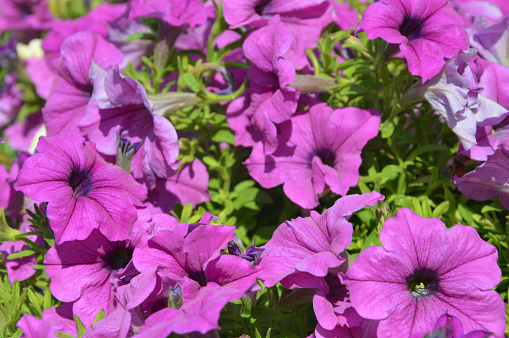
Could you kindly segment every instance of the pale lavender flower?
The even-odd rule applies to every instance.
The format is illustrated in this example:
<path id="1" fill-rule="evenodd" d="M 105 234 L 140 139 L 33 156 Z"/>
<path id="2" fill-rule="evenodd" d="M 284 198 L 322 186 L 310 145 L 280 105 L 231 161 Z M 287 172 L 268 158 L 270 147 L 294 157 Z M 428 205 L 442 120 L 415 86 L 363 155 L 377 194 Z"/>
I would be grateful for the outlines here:
<path id="1" fill-rule="evenodd" d="M 488 61 L 500 64 L 505 66 L 509 66 L 509 55 L 508 51 L 509 41 L 509 18 L 506 16 L 503 20 L 488 27 L 479 29 L 479 30 L 470 32 L 470 43 L 473 48 L 477 49 L 479 55 Z"/>
<path id="2" fill-rule="evenodd" d="M 487 161 L 478 167 L 473 171 L 468 173 L 460 178 L 455 177 L 454 182 L 459 191 L 470 199 L 482 201 L 490 199 L 498 195 L 501 203 L 505 208 L 509 210 L 509 151 L 503 144 L 493 154 L 487 157 Z"/>
<path id="3" fill-rule="evenodd" d="M 464 149 L 468 150 L 477 143 L 475 135 L 478 127 L 483 127 L 500 123 L 504 118 L 508 110 L 492 99 L 484 96 L 484 88 L 475 85 L 475 79 L 469 63 L 476 54 L 475 49 L 470 49 L 464 52 L 459 52 L 455 57 L 448 61 L 438 75 L 423 84 L 417 83 L 403 97 L 403 101 L 412 101 L 413 97 L 420 98 L 424 97 L 445 121 L 460 140 Z M 461 76 L 465 74 L 468 78 Z"/>

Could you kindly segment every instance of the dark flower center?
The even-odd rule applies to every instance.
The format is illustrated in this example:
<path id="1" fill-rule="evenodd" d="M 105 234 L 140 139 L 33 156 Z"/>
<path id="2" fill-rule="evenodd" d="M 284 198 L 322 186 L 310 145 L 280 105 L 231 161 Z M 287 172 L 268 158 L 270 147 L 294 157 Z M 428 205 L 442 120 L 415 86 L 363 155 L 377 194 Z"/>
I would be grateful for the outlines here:
<path id="1" fill-rule="evenodd" d="M 334 151 L 328 148 L 324 148 L 322 147 L 315 150 L 313 156 L 318 156 L 322 161 L 322 163 L 331 167 L 334 167 L 336 158 L 336 155 Z"/>
<path id="2" fill-rule="evenodd" d="M 408 41 L 410 42 L 420 37 L 423 26 L 423 22 L 422 19 L 409 16 L 410 15 L 405 15 L 404 19 L 401 25 L 400 26 L 399 31 L 403 36 L 407 37 Z"/>
<path id="3" fill-rule="evenodd" d="M 263 16 L 264 12 L 264 11 L 269 3 L 272 1 L 270 0 L 261 0 L 258 5 L 256 5 L 254 10 L 258 15 Z"/>
<path id="4" fill-rule="evenodd" d="M 434 295 L 440 291 L 440 279 L 437 272 L 425 267 L 415 269 L 412 275 L 406 279 L 407 284 L 409 290 L 415 298 L 422 298 L 428 296 Z"/>
<path id="5" fill-rule="evenodd" d="M 124 249 L 119 249 L 110 253 L 105 257 L 105 261 L 108 267 L 115 271 L 118 270 L 125 268 L 132 258 L 133 251 L 132 249 L 128 249 L 122 248 Z"/>
<path id="6" fill-rule="evenodd" d="M 204 271 L 193 271 L 188 273 L 190 278 L 194 280 L 200 284 L 203 287 L 207 285 L 208 281 L 205 276 L 204 273 Z"/>
<path id="7" fill-rule="evenodd" d="M 92 175 L 88 170 L 83 170 L 77 167 L 73 167 L 67 181 L 69 185 L 73 190 L 73 196 L 78 197 L 76 198 L 82 197 L 86 197 L 90 192 L 93 188 Z"/>
<path id="8" fill-rule="evenodd" d="M 326 295 L 326 299 L 333 304 L 340 302 L 344 302 L 348 294 L 346 287 L 342 284 L 338 276 L 330 273 L 325 276 L 325 280 L 328 284 L 329 290 L 328 294 Z"/>

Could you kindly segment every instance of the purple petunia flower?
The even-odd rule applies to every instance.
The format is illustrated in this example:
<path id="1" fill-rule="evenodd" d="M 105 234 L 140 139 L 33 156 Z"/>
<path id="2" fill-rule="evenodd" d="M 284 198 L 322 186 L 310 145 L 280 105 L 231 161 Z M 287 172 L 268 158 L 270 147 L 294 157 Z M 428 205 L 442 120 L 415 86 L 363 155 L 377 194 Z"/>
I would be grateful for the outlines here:
<path id="1" fill-rule="evenodd" d="M 210 283 L 205 287 L 200 288 L 196 290 L 195 282 L 186 277 L 180 283 L 183 299 L 183 305 L 179 308 L 167 308 L 157 312 L 147 319 L 144 327 L 140 329 L 139 338 L 162 337 L 168 336 L 171 333 L 184 334 L 194 332 L 199 332 L 203 334 L 215 329 L 220 329 L 218 322 L 222 308 L 233 299 L 232 295 L 237 291 L 227 288 L 223 288 L 215 283 Z"/>
<path id="2" fill-rule="evenodd" d="M 488 61 L 500 64 L 505 66 L 509 66 L 509 54 L 508 50 L 509 40 L 509 17 L 505 17 L 503 20 L 491 26 L 477 30 L 478 31 L 471 32 L 470 37 L 470 43 L 473 48 L 477 49 L 479 55 Z"/>
<path id="3" fill-rule="evenodd" d="M 281 19 L 288 27 L 294 36 L 294 38 L 287 53 L 287 60 L 291 61 L 297 69 L 302 69 L 308 66 L 305 50 L 316 46 L 317 42 L 320 38 L 321 31 L 332 21 L 332 6 L 330 6 L 329 1 L 319 0 L 304 0 L 288 2 L 287 0 L 226 0 L 223 2 L 225 19 L 232 29 L 248 25 L 256 27 L 262 27 L 266 25 L 270 18 L 279 15 Z"/>
<path id="4" fill-rule="evenodd" d="M 83 31 L 75 34 L 66 39 L 61 48 L 61 58 L 58 67 L 58 74 L 53 83 L 53 88 L 45 105 L 42 110 L 44 122 L 47 128 L 48 135 L 52 136 L 64 133 L 69 130 L 78 132 L 78 124 L 89 109 L 97 109 L 94 100 L 91 100 L 94 84 L 89 75 L 89 69 L 92 62 L 106 69 L 117 65 L 122 61 L 123 55 L 116 47 L 105 40 L 100 36 L 90 31 Z"/>
<path id="5" fill-rule="evenodd" d="M 112 241 L 128 239 L 133 224 L 137 218 L 137 213 L 135 205 L 141 205 L 140 200 L 146 199 L 146 191 L 142 186 L 135 182 L 133 178 L 119 167 L 106 162 L 96 155 L 96 151 L 90 143 L 84 141 L 81 136 L 68 132 L 68 133 L 50 138 L 41 138 L 37 147 L 38 152 L 26 160 L 15 184 L 15 188 L 23 192 L 27 197 L 40 202 L 49 202 L 47 212 L 57 243 L 74 240 L 82 240 L 88 237 L 93 229 L 98 229 Z"/>
<path id="6" fill-rule="evenodd" d="M 431 338 L 435 337 L 440 338 L 440 337 L 449 338 L 447 337 L 456 338 L 486 338 L 492 335 L 487 332 L 482 330 L 478 330 L 470 332 L 464 335 L 463 325 L 459 319 L 446 313 L 439 318 L 436 323 L 433 329 L 429 333 L 425 334 L 424 333 L 412 335 L 410 338 Z"/>
<path id="7" fill-rule="evenodd" d="M 26 314 L 20 319 L 16 325 L 23 331 L 22 337 L 27 338 L 54 337 L 56 333 L 65 333 L 75 337 L 78 333 L 77 326 L 74 320 L 72 310 L 72 303 L 65 303 L 57 307 L 52 307 L 47 310 L 43 310 L 42 315 L 42 319 Z"/>
<path id="8" fill-rule="evenodd" d="M 47 253 L 44 262 L 47 274 L 51 279 L 50 287 L 52 294 L 58 299 L 64 302 L 73 302 L 73 313 L 79 317 L 84 323 L 91 323 L 98 312 L 103 308 L 107 315 L 110 311 L 110 301 L 113 297 L 114 291 L 114 286 L 119 286 L 127 283 L 139 273 L 134 267 L 131 260 L 134 249 L 141 239 L 148 235 L 152 223 L 148 209 L 139 209 L 140 218 L 136 221 L 129 239 L 121 241 L 111 241 L 97 230 L 93 230 L 88 238 L 78 241 L 69 241 L 53 246 Z"/>
<path id="9" fill-rule="evenodd" d="M 447 0 L 431 0 L 427 1 L 415 0 L 383 0 L 369 6 L 364 13 L 359 26 L 361 30 L 365 31 L 369 40 L 379 37 L 392 44 L 398 44 L 403 55 L 407 60 L 410 74 L 421 76 L 423 83 L 437 74 L 445 64 L 444 57 L 451 58 L 460 50 L 464 50 L 469 47 L 468 36 L 463 27 L 463 20 L 454 10 Z"/>
<path id="10" fill-rule="evenodd" d="M 48 2 L 45 0 L 0 0 L 0 8 L 2 9 L 0 13 L 0 31 L 20 30 L 18 31 L 29 30 L 42 30 L 50 28 L 53 21 L 53 18 L 48 9 Z"/>
<path id="11" fill-rule="evenodd" d="M 482 201 L 490 199 L 498 195 L 501 203 L 505 208 L 509 210 L 509 150 L 503 145 L 496 150 L 494 154 L 487 157 L 487 161 L 478 167 L 473 171 L 459 178 L 455 176 L 454 183 L 460 192 L 471 199 Z"/>
<path id="12" fill-rule="evenodd" d="M 252 63 L 249 68 L 248 75 L 250 80 L 249 92 L 245 95 L 250 95 L 250 107 L 243 113 L 250 121 L 250 126 L 243 126 L 243 128 L 252 128 L 257 129 L 251 134 L 253 139 L 261 138 L 266 153 L 272 153 L 276 149 L 278 140 L 276 125 L 288 120 L 296 112 L 300 94 L 299 90 L 289 86 L 295 79 L 295 68 L 293 63 L 283 58 L 290 48 L 293 38 L 293 34 L 289 29 L 280 19 L 279 14 L 267 21 L 267 26 L 260 28 L 247 37 L 243 45 L 243 50 L 246 56 Z M 238 122 L 232 120 L 234 115 L 230 114 L 229 123 L 235 126 Z M 242 138 L 237 135 L 237 144 Z M 254 144 L 243 144 L 250 147 Z M 243 133 L 240 130 L 237 134 Z M 245 117 L 236 117 L 242 119 Z"/>
<path id="13" fill-rule="evenodd" d="M 325 211 L 320 215 L 315 211 L 311 211 L 310 217 L 296 219 L 282 223 L 276 230 L 271 238 L 264 247 L 265 251 L 260 264 L 265 268 L 261 278 L 266 286 L 271 287 L 292 273 L 305 272 L 318 277 L 325 277 L 330 269 L 339 267 L 346 259 L 340 255 L 350 244 L 352 239 L 353 227 L 347 220 L 352 214 L 366 206 L 374 206 L 379 201 L 383 200 L 384 196 L 376 192 L 359 195 L 350 195 L 338 199 L 333 206 Z"/>
<path id="14" fill-rule="evenodd" d="M 501 271 L 497 264 L 498 253 L 495 247 L 483 241 L 473 227 L 457 225 L 448 230 L 440 219 L 427 219 L 417 215 L 408 209 L 400 209 L 396 215 L 385 222 L 380 236 L 383 247 L 369 247 L 362 251 L 348 271 L 344 282 L 350 293 L 350 299 L 355 309 L 363 318 L 381 320 L 377 332 L 379 337 L 390 337 L 396 332 L 401 336 L 430 331 L 438 319 L 445 311 L 461 320 L 466 331 L 481 329 L 493 333 L 497 337 L 503 337 L 505 328 L 505 305 L 499 294 L 492 289 L 500 282 Z"/>
<path id="15" fill-rule="evenodd" d="M 290 200 L 302 207 L 310 209 L 318 206 L 318 195 L 324 192 L 326 184 L 334 194 L 347 195 L 349 188 L 357 184 L 359 175 L 358 170 L 362 161 L 360 155 L 362 149 L 367 142 L 378 134 L 380 115 L 377 110 L 364 110 L 352 107 L 341 108 L 333 110 L 324 103 L 320 103 L 311 107 L 308 113 L 296 115 L 280 126 L 278 147 L 274 153 L 270 155 L 265 154 L 259 144 L 254 147 L 251 155 L 245 162 L 251 176 L 265 188 L 271 188 L 284 183 L 284 191 Z"/>
<path id="16" fill-rule="evenodd" d="M 116 133 L 133 142 L 143 142 L 140 149 L 133 158 L 131 165 L 133 176 L 138 180 L 142 181 L 151 189 L 155 188 L 157 178 L 166 179 L 176 172 L 173 166 L 178 154 L 178 142 L 176 130 L 167 118 L 153 113 L 154 109 L 152 104 L 147 97 L 146 91 L 140 83 L 130 77 L 122 77 L 118 70 L 105 71 L 93 63 L 90 72 L 95 84 L 93 95 L 100 109 L 94 110 L 89 110 L 79 125 L 82 132 L 86 134 L 89 139 L 97 144 L 97 150 L 104 154 L 111 155 L 116 154 Z"/>
<path id="17" fill-rule="evenodd" d="M 494 100 L 498 96 L 488 92 L 493 99 L 484 96 L 484 88 L 477 83 L 477 73 L 471 69 L 472 60 L 477 52 L 473 48 L 463 52 L 459 52 L 456 56 L 447 62 L 440 73 L 424 84 L 416 83 L 405 95 L 404 100 L 411 99 L 412 96 L 420 97 L 424 96 L 437 112 L 443 118 L 460 140 L 463 148 L 467 150 L 476 144 L 476 139 L 475 135 L 478 127 L 483 127 L 500 123 L 504 118 L 508 110 Z M 494 87 L 491 83 L 488 87 Z M 486 79 L 481 79 L 485 83 Z"/>
<path id="18" fill-rule="evenodd" d="M 37 264 L 35 255 L 31 255 L 14 259 L 7 259 L 8 255 L 31 248 L 28 244 L 21 240 L 14 242 L 7 241 L 0 243 L 0 254 L 3 255 L 9 281 L 12 286 L 15 280 L 22 281 L 28 279 L 37 271 L 32 267 Z M 34 235 L 27 237 L 38 245 L 44 247 L 45 243 L 41 231 L 40 236 Z M 33 232 L 37 230 L 30 227 L 30 223 L 25 220 L 21 223 L 20 232 Z"/>

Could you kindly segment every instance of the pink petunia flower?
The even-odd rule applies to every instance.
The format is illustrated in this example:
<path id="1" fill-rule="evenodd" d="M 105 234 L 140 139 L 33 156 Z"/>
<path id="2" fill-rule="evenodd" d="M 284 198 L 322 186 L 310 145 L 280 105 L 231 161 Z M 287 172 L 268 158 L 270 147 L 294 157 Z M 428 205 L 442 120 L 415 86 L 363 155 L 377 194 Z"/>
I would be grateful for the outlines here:
<path id="1" fill-rule="evenodd" d="M 453 316 L 446 313 L 439 318 L 436 323 L 432 331 L 426 334 L 425 333 L 415 334 L 409 338 L 417 338 L 440 337 L 449 337 L 454 338 L 458 337 L 465 338 L 486 338 L 491 336 L 491 334 L 483 330 L 478 330 L 470 332 L 464 335 L 463 325 L 460 320 Z"/>
<path id="2" fill-rule="evenodd" d="M 85 141 L 81 136 L 68 132 L 68 133 L 50 138 L 41 138 L 37 147 L 38 152 L 26 160 L 14 186 L 18 190 L 22 191 L 27 197 L 40 202 L 48 202 L 47 214 L 57 243 L 74 240 L 82 240 L 88 237 L 94 229 L 98 229 L 111 240 L 123 240 L 128 238 L 132 227 L 137 218 L 137 213 L 135 205 L 141 205 L 140 200 L 146 199 L 146 190 L 140 185 L 128 174 L 119 167 L 108 163 L 96 155 L 93 145 Z"/>
<path id="3" fill-rule="evenodd" d="M 58 299 L 64 302 L 73 302 L 73 313 L 79 317 L 86 324 L 90 324 L 98 312 L 103 308 L 107 315 L 113 308 L 111 301 L 115 293 L 114 287 L 128 283 L 139 273 L 134 267 L 131 260 L 134 249 L 141 240 L 151 230 L 152 222 L 148 209 L 139 209 L 139 218 L 136 222 L 129 238 L 121 241 L 111 241 L 97 230 L 95 228 L 87 239 L 78 241 L 69 241 L 53 246 L 47 253 L 44 262 L 47 274 L 51 279 L 50 287 L 52 294 Z"/>
<path id="4" fill-rule="evenodd" d="M 365 31 L 369 39 L 381 38 L 390 43 L 397 44 L 408 63 L 410 74 L 421 76 L 423 83 L 434 76 L 441 70 L 445 63 L 444 57 L 451 58 L 461 50 L 469 48 L 468 36 L 463 27 L 463 20 L 454 10 L 447 0 L 431 0 L 427 1 L 415 0 L 383 0 L 369 6 L 364 13 L 359 26 L 360 30 Z"/>
<path id="5" fill-rule="evenodd" d="M 354 307 L 362 317 L 381 321 L 377 332 L 379 337 L 393 336 L 396 331 L 400 337 L 429 331 L 434 327 L 437 320 L 445 311 L 461 320 L 465 331 L 484 330 L 492 333 L 497 337 L 503 337 L 505 328 L 505 305 L 500 295 L 492 289 L 498 284 L 501 278 L 501 271 L 497 263 L 498 254 L 496 248 L 482 240 L 475 229 L 469 226 L 457 225 L 448 230 L 439 219 L 427 219 L 417 215 L 408 209 L 400 209 L 395 217 L 391 218 L 385 222 L 380 236 L 383 247 L 369 247 L 361 252 L 347 273 L 344 282 L 350 293 L 350 299 Z"/>
<path id="6" fill-rule="evenodd" d="M 332 192 L 343 196 L 347 194 L 349 188 L 357 184 L 359 175 L 358 170 L 362 162 L 360 154 L 365 144 L 377 135 L 380 122 L 380 113 L 375 110 L 364 110 L 352 107 L 341 108 L 333 110 L 324 103 L 320 103 L 311 107 L 308 113 L 295 115 L 288 121 L 280 125 L 280 129 L 278 133 L 278 148 L 270 155 L 265 154 L 259 144 L 254 147 L 251 155 L 245 162 L 251 176 L 265 188 L 271 188 L 284 183 L 284 191 L 290 200 L 304 208 L 312 209 L 318 205 L 318 196 L 325 191 L 326 184 Z"/>

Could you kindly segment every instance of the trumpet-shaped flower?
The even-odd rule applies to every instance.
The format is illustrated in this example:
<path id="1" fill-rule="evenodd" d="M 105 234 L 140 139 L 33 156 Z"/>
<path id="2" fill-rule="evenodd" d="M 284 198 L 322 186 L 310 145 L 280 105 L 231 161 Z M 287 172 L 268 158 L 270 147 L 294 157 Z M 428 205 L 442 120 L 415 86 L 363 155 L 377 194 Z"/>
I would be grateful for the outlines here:
<path id="1" fill-rule="evenodd" d="M 27 197 L 40 202 L 48 202 L 47 213 L 57 243 L 74 240 L 82 240 L 88 237 L 93 229 L 97 229 L 111 240 L 123 240 L 128 238 L 132 227 L 137 218 L 137 211 L 135 205 L 139 205 L 146 197 L 146 191 L 142 186 L 135 182 L 133 178 L 119 167 L 108 163 L 96 155 L 93 145 L 85 141 L 81 136 L 69 132 L 65 134 L 49 138 L 41 138 L 37 147 L 38 152 L 26 160 L 14 186 L 18 190 L 22 191 Z"/>
<path id="2" fill-rule="evenodd" d="M 265 154 L 259 144 L 254 147 L 251 155 L 245 163 L 251 176 L 266 188 L 271 188 L 284 183 L 284 192 L 292 201 L 302 207 L 311 209 L 318 205 L 318 195 L 324 192 L 326 184 L 333 193 L 345 196 L 350 188 L 356 184 L 359 176 L 358 169 L 362 161 L 360 156 L 362 149 L 366 143 L 377 135 L 380 122 L 380 113 L 375 110 L 364 110 L 352 107 L 341 108 L 333 110 L 322 102 L 311 107 L 308 113 L 295 115 L 291 119 L 280 126 L 278 148 L 270 155 Z"/>
<path id="3" fill-rule="evenodd" d="M 445 64 L 444 58 L 452 58 L 458 51 L 467 49 L 469 45 L 467 32 L 463 29 L 463 20 L 454 10 L 447 0 L 431 0 L 427 1 L 415 0 L 382 0 L 369 6 L 364 13 L 358 28 L 365 31 L 369 39 L 381 38 L 390 43 L 399 45 L 400 50 L 407 61 L 410 73 L 421 76 L 423 83 L 427 80 L 438 74 Z"/>
<path id="4" fill-rule="evenodd" d="M 460 178 L 456 177 L 454 182 L 460 192 L 471 199 L 483 201 L 490 199 L 498 195 L 501 203 L 509 210 L 509 151 L 503 144 L 494 154 L 487 157 L 487 161 L 478 167 L 473 171 L 465 175 Z"/>
<path id="5" fill-rule="evenodd" d="M 427 219 L 417 215 L 408 209 L 400 209 L 396 215 L 385 222 L 380 236 L 383 247 L 369 247 L 361 252 L 346 274 L 344 282 L 350 293 L 350 299 L 355 309 L 363 318 L 381 320 L 377 332 L 379 337 L 392 336 L 396 331 L 401 336 L 430 331 L 434 327 L 437 320 L 445 311 L 461 320 L 466 331 L 481 330 L 491 332 L 498 337 L 503 337 L 505 328 L 505 305 L 499 294 L 492 289 L 500 282 L 501 271 L 497 264 L 498 253 L 495 247 L 482 240 L 473 227 L 457 225 L 448 230 L 439 219 Z"/>

